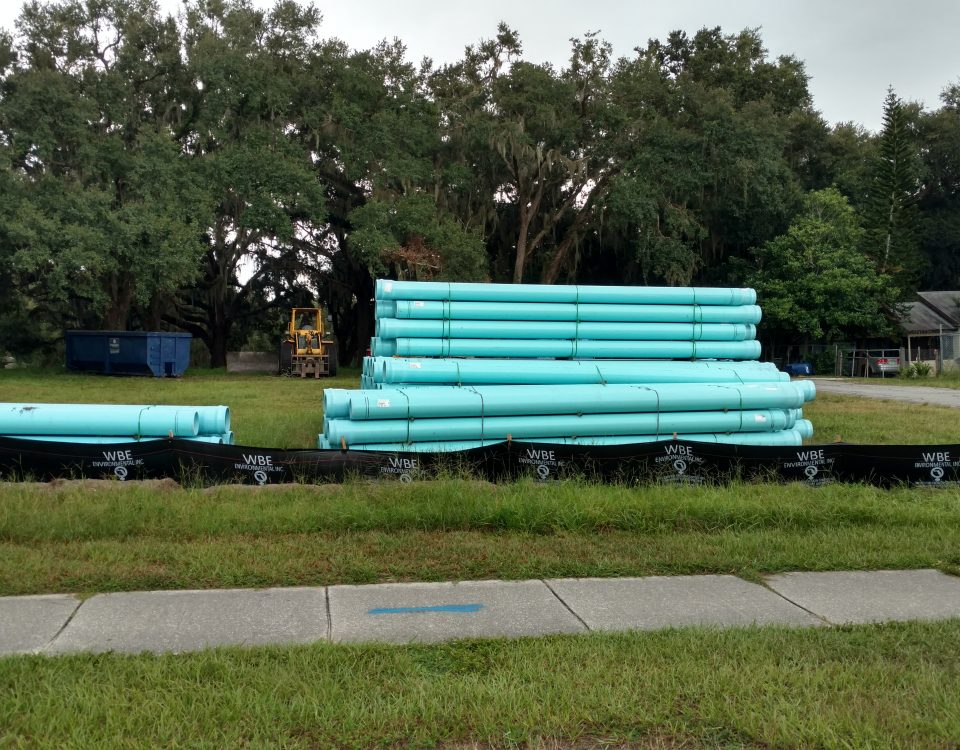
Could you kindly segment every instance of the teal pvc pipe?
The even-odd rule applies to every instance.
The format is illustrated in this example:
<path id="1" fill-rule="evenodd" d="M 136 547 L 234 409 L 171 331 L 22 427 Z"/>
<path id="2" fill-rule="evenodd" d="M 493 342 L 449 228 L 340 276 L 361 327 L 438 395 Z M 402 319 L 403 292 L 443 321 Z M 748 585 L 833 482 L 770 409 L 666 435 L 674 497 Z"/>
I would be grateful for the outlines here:
<path id="1" fill-rule="evenodd" d="M 756 338 L 756 327 L 751 324 L 713 323 L 634 323 L 610 322 L 504 321 L 448 320 L 407 320 L 387 318 L 376 321 L 376 336 L 383 339 L 418 338 L 467 339 L 565 339 L 613 341 L 744 341 Z"/>
<path id="2" fill-rule="evenodd" d="M 323 409 L 324 417 L 331 418 L 346 418 L 349 413 L 349 395 L 351 391 L 344 389 L 325 389 L 323 392 Z"/>
<path id="3" fill-rule="evenodd" d="M 380 279 L 376 282 L 376 301 L 397 300 L 502 301 L 529 302 L 648 304 L 752 305 L 756 303 L 756 292 L 752 289 L 728 288 L 626 286 L 610 286 L 506 284 L 429 282 L 399 281 Z"/>
<path id="4" fill-rule="evenodd" d="M 707 433 L 677 434 L 677 440 L 711 443 L 774 446 L 801 446 L 803 438 L 796 429 L 782 431 L 759 433 Z M 506 441 L 476 441 L 448 441 L 442 442 L 366 444 L 352 449 L 359 451 L 412 452 L 455 452 L 501 444 Z M 578 445 L 587 446 L 640 444 L 673 440 L 672 436 L 642 435 L 606 436 L 575 438 L 526 438 L 523 442 L 542 443 L 552 445 Z M 337 448 L 326 442 L 321 435 L 317 446 L 322 449 Z"/>
<path id="5" fill-rule="evenodd" d="M 795 420 L 785 410 L 766 409 L 726 412 L 711 411 L 674 413 L 553 415 L 545 416 L 514 416 L 431 419 L 354 421 L 342 419 L 324 419 L 324 435 L 332 445 L 340 445 L 342 437 L 348 446 L 369 443 L 494 439 L 542 437 L 570 437 L 600 435 L 657 434 L 705 432 L 768 432 L 792 428 Z"/>
<path id="6" fill-rule="evenodd" d="M 145 405 L 53 404 L 24 404 L 6 403 L 0 405 L 0 434 L 21 435 L 108 435 L 132 435 L 166 437 L 171 433 L 176 437 L 193 437 L 199 435 L 200 417 L 196 408 L 171 406 Z"/>
<path id="7" fill-rule="evenodd" d="M 534 358 L 540 357 L 621 359 L 630 358 L 675 359 L 755 359 L 760 356 L 761 345 L 757 340 L 728 342 L 656 341 L 578 341 L 556 340 L 446 339 L 413 338 L 385 339 L 374 337 L 371 342 L 372 354 L 379 356 L 430 357 L 503 357 Z"/>
<path id="8" fill-rule="evenodd" d="M 401 300 L 394 302 L 377 302 L 377 318 L 389 318 L 426 320 L 541 321 L 700 323 L 725 323 L 758 324 L 763 314 L 758 305 L 723 306 L 719 305 L 642 305 L 500 302 L 462 302 Z"/>
<path id="9" fill-rule="evenodd" d="M 409 419 L 567 414 L 594 414 L 800 408 L 805 401 L 806 389 L 792 383 L 613 385 L 576 384 L 565 386 L 561 392 L 538 385 L 469 386 L 459 387 L 440 386 L 410 389 L 385 389 L 373 391 L 349 391 L 349 420 Z"/>
<path id="10" fill-rule="evenodd" d="M 790 375 L 779 372 L 772 363 L 746 362 L 693 362 L 644 360 L 575 360 L 459 359 L 422 359 L 370 357 L 373 382 L 408 385 L 453 384 L 477 385 L 500 384 L 637 383 L 790 382 Z"/>
<path id="11" fill-rule="evenodd" d="M 814 433 L 813 425 L 811 421 L 806 419 L 796 419 L 795 428 L 801 436 L 803 438 L 812 438 Z"/>
<path id="12" fill-rule="evenodd" d="M 52 442 L 74 444 L 110 444 L 144 442 L 154 442 L 169 439 L 164 437 L 102 436 L 64 435 L 4 435 L 4 437 L 41 442 Z M 193 442 L 215 444 L 224 444 L 223 436 L 202 435 L 192 437 L 176 438 Z"/>
<path id="13" fill-rule="evenodd" d="M 176 408 L 185 408 L 196 409 L 199 416 L 199 434 L 212 435 L 231 432 L 231 416 L 229 407 L 222 405 L 217 406 L 179 407 Z"/>

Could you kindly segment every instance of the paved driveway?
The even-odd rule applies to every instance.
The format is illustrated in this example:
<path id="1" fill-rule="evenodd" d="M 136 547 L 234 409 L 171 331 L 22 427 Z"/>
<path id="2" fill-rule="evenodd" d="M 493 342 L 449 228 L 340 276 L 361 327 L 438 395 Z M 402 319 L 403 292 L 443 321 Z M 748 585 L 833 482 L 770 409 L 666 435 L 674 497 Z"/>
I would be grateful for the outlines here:
<path id="1" fill-rule="evenodd" d="M 916 386 L 882 385 L 882 380 L 878 379 L 876 384 L 835 379 L 818 379 L 814 379 L 818 393 L 830 393 L 849 396 L 863 397 L 923 404 L 929 404 L 960 408 L 960 390 L 947 388 Z"/>

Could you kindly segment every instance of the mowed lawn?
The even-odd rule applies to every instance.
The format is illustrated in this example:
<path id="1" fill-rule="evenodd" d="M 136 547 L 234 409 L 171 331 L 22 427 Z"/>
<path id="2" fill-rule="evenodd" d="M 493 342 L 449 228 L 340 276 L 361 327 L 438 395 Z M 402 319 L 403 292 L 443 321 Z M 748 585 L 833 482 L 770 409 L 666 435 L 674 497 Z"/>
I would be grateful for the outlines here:
<path id="1" fill-rule="evenodd" d="M 359 481 L 338 485 L 180 487 L 170 481 L 124 485 L 110 481 L 0 485 L 0 595 L 145 589 L 357 583 L 385 581 L 706 573 L 734 573 L 749 577 L 786 570 L 936 567 L 960 572 L 960 491 L 839 485 L 822 487 L 753 483 L 706 487 L 620 486 L 579 482 L 490 484 L 463 476 L 408 485 Z M 0 373 L 2 400 L 229 404 L 239 440 L 259 445 L 312 446 L 322 418 L 322 387 L 351 387 L 356 374 L 321 382 L 265 376 L 194 375 L 176 381 L 13 371 Z M 805 409 L 823 441 L 955 443 L 956 409 L 823 395 Z"/>
<path id="2" fill-rule="evenodd" d="M 849 380 L 860 384 L 879 385 L 950 388 L 955 389 L 960 389 L 960 371 L 950 370 L 939 376 L 931 376 L 919 378 L 893 377 L 880 378 L 876 377 L 870 378 L 854 378 Z"/>
<path id="3" fill-rule="evenodd" d="M 229 375 L 220 371 L 190 371 L 181 379 L 161 379 L 137 377 L 111 377 L 68 373 L 60 371 L 0 370 L 0 402 L 147 404 L 226 405 L 231 409 L 232 426 L 237 443 L 282 448 L 316 448 L 318 433 L 322 431 L 322 392 L 325 387 L 348 388 L 358 387 L 359 371 L 345 369 L 335 378 L 318 380 L 262 375 Z"/>
<path id="4" fill-rule="evenodd" d="M 936 567 L 960 571 L 960 492 L 953 490 L 880 489 L 859 485 L 819 487 L 754 483 L 708 487 L 616 486 L 578 482 L 493 484 L 457 477 L 409 485 L 355 481 L 341 485 L 268 487 L 180 487 L 170 482 L 123 485 L 113 482 L 10 484 L 0 487 L 0 594 L 112 591 L 138 589 L 362 583 L 383 581 L 707 573 L 735 573 L 749 577 L 786 570 Z M 322 387 L 350 387 L 356 375 L 320 382 L 265 376 L 198 375 L 176 381 L 15 372 L 0 373 L 0 391 L 4 400 L 150 402 L 231 405 L 238 439 L 261 445 L 311 446 L 322 417 Z M 820 437 L 855 442 L 955 442 L 956 410 L 823 395 L 805 409 Z"/>
<path id="5" fill-rule="evenodd" d="M 303 646 L 160 656 L 17 657 L 0 659 L 0 747 L 444 747 L 643 748 L 960 747 L 960 621 L 806 630 L 767 628 L 720 631 L 707 629 L 465 642 L 432 646 Z M 614 486 L 578 482 L 490 484 L 464 476 L 429 482 L 274 487 L 180 487 L 170 481 L 125 485 L 108 481 L 0 485 L 0 594 L 378 582 L 382 581 L 667 574 L 723 572 L 752 578 L 775 571 L 933 567 L 960 574 L 960 491 L 752 483 L 708 487 Z M 196 374 L 175 382 L 0 371 L 0 401 L 229 404 L 240 443 L 311 448 L 321 427 L 323 386 L 352 387 L 356 375 L 320 383 L 269 377 Z M 817 429 L 815 442 L 956 443 L 957 410 L 824 395 L 804 410 Z"/>
<path id="6" fill-rule="evenodd" d="M 85 656 L 0 658 L 0 746 L 31 748 L 273 748 L 313 750 L 320 748 L 442 748 L 453 750 L 500 748 L 681 750 L 697 748 L 769 750 L 773 748 L 914 748 L 947 750 L 960 744 L 960 696 L 956 645 L 960 640 L 960 621 L 821 629 L 760 628 L 722 631 L 697 628 L 649 633 L 597 634 L 502 641 L 470 641 L 434 646 L 315 646 L 216 651 L 172 656 Z"/>
<path id="7" fill-rule="evenodd" d="M 316 448 L 317 433 L 322 431 L 322 392 L 325 387 L 358 388 L 359 371 L 343 369 L 337 378 L 314 380 L 263 375 L 234 375 L 216 371 L 190 371 L 182 379 L 162 379 L 71 374 L 62 371 L 0 370 L 0 401 L 7 402 L 229 405 L 237 444 L 284 448 Z M 960 443 L 960 431 L 954 410 L 944 407 L 850 398 L 828 394 L 821 394 L 804 408 L 804 416 L 814 421 L 815 436 L 808 443 L 842 441 L 869 443 Z"/>

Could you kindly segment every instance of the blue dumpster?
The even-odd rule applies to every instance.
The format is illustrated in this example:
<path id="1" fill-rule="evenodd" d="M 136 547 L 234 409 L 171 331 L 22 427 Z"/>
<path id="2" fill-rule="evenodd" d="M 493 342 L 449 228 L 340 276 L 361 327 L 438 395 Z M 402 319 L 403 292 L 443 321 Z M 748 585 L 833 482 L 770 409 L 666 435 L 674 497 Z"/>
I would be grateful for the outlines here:
<path id="1" fill-rule="evenodd" d="M 792 376 L 811 376 L 815 374 L 812 364 L 808 362 L 795 362 L 784 366 L 782 370 Z"/>
<path id="2" fill-rule="evenodd" d="M 166 377 L 181 377 L 189 365 L 191 333 L 107 331 L 74 331 L 66 331 L 66 365 L 69 370 L 106 374 Z"/>

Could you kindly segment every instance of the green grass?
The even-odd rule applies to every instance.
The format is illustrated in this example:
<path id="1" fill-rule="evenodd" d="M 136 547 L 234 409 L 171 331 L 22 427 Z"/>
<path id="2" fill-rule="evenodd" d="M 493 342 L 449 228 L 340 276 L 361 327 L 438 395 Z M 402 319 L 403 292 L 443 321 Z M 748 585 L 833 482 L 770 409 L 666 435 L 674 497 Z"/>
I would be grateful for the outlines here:
<path id="1" fill-rule="evenodd" d="M 499 485 L 454 479 L 409 485 L 354 482 L 339 486 L 180 488 L 170 482 L 125 486 L 109 482 L 0 486 L 0 594 L 166 588 L 354 583 L 383 581 L 729 572 L 747 576 L 783 570 L 930 566 L 960 571 L 960 491 L 879 490 L 862 486 L 810 487 L 756 483 L 704 488 L 624 487 L 569 482 L 541 485 L 527 482 Z M 350 386 L 354 375 L 320 383 L 272 377 L 213 374 L 161 381 L 14 371 L 0 373 L 0 393 L 8 400 L 227 403 L 233 408 L 238 439 L 256 444 L 310 446 L 319 427 L 322 385 Z M 823 395 L 806 408 L 821 441 L 930 443 L 955 441 L 956 411 L 946 408 Z"/>
<path id="2" fill-rule="evenodd" d="M 955 389 L 960 388 L 960 371 L 951 371 L 941 375 L 922 378 L 892 377 L 881 378 L 877 377 L 869 378 L 859 378 L 847 379 L 852 382 L 882 385 L 923 386 Z"/>
<path id="3" fill-rule="evenodd" d="M 66 483 L 61 486 L 7 485 L 0 491 L 0 594 L 355 583 L 386 581 L 708 573 L 734 573 L 748 577 L 774 571 L 933 567 L 960 572 L 960 490 L 883 490 L 871 487 L 746 484 L 712 487 L 628 487 L 566 482 L 544 485 L 525 482 L 499 485 L 454 479 L 410 484 L 362 483 L 316 487 L 181 489 L 166 485 L 128 486 L 110 482 Z"/>
<path id="4" fill-rule="evenodd" d="M 334 379 L 316 381 L 260 375 L 229 375 L 221 371 L 191 371 L 182 379 L 125 378 L 70 374 L 60 371 L 0 370 L 0 400 L 14 402 L 137 403 L 156 403 L 198 405 L 225 404 L 231 407 L 234 433 L 238 444 L 286 448 L 315 448 L 317 435 L 322 429 L 322 391 L 324 387 L 357 388 L 359 374 L 355 371 L 348 371 Z M 832 442 L 839 436 L 846 442 L 879 443 L 960 443 L 956 423 L 956 409 L 821 394 L 804 408 L 805 416 L 814 422 L 815 436 L 809 443 Z"/>
<path id="5" fill-rule="evenodd" d="M 438 646 L 315 646 L 248 650 L 229 649 L 175 656 L 122 656 L 20 657 L 0 659 L 0 746 L 28 748 L 125 748 L 192 747 L 202 748 L 531 747 L 576 748 L 620 746 L 638 748 L 956 748 L 960 742 L 960 656 L 960 621 L 822 629 L 761 628 L 737 630 L 689 629 L 651 633 L 595 634 L 509 641 L 468 641 Z"/>
<path id="6" fill-rule="evenodd" d="M 330 646 L 220 650 L 173 656 L 12 657 L 0 659 L 0 748 L 138 747 L 519 747 L 581 748 L 600 746 L 644 748 L 899 747 L 954 748 L 960 745 L 960 621 L 830 629 L 689 630 L 456 643 L 437 646 Z M 453 478 L 415 484 L 350 482 L 335 486 L 181 488 L 169 481 L 123 485 L 107 481 L 0 485 L 0 594 L 376 582 L 380 581 L 635 575 L 721 572 L 753 577 L 775 571 L 934 567 L 960 573 L 960 491 L 882 490 L 870 487 L 740 484 L 718 487 L 603 486 L 576 482 L 492 484 Z M 240 443 L 311 448 L 320 429 L 322 386 L 352 387 L 357 374 L 322 382 L 204 372 L 171 382 L 0 370 L 0 398 L 6 401 L 229 404 Z M 821 442 L 957 442 L 955 410 L 824 395 L 805 409 Z"/>
<path id="7" fill-rule="evenodd" d="M 284 448 L 316 448 L 318 433 L 322 431 L 322 392 L 325 387 L 349 388 L 358 386 L 359 372 L 354 370 L 342 371 L 337 378 L 314 380 L 263 375 L 229 375 L 221 371 L 190 371 L 181 379 L 160 379 L 136 377 L 110 377 L 67 373 L 55 370 L 0 370 L 0 400 L 7 402 L 159 404 L 211 405 L 225 404 L 230 407 L 236 443 Z"/>
<path id="8" fill-rule="evenodd" d="M 804 416 L 812 421 L 814 426 L 814 438 L 805 442 L 816 444 L 833 442 L 838 439 L 850 443 L 881 444 L 943 444 L 960 443 L 960 410 L 948 407 L 865 398 L 855 398 L 819 392 L 814 401 L 803 406 Z"/>

